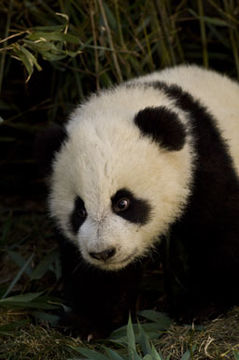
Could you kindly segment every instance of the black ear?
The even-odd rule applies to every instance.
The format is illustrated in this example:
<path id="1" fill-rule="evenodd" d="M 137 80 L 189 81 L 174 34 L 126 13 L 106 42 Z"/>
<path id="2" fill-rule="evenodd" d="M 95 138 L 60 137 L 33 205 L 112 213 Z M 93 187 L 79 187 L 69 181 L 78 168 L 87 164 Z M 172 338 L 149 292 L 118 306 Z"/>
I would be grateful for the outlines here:
<path id="1" fill-rule="evenodd" d="M 50 174 L 55 153 L 60 150 L 60 148 L 65 140 L 67 139 L 67 133 L 65 128 L 58 125 L 53 125 L 53 126 L 40 132 L 36 137 L 35 142 L 35 154 L 36 160 L 38 164 L 39 170 L 40 175 L 44 177 L 48 176 Z"/>
<path id="2" fill-rule="evenodd" d="M 180 121 L 176 113 L 166 108 L 166 107 L 161 106 L 159 107 L 147 107 L 139 112 L 135 117 L 134 121 L 144 135 L 150 136 L 153 140 L 157 142 L 163 147 L 171 151 L 177 151 L 181 149 L 184 145 L 186 137 L 186 131 L 184 125 Z"/>

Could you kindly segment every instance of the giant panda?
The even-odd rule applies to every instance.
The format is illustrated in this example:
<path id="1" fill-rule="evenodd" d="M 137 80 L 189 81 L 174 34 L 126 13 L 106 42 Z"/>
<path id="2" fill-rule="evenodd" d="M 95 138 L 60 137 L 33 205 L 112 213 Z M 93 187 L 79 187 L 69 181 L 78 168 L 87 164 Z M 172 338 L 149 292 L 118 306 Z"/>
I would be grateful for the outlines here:
<path id="1" fill-rule="evenodd" d="M 72 309 L 67 315 L 67 319 L 83 338 L 94 338 L 106 336 L 110 331 L 127 320 L 129 311 L 134 311 L 140 282 L 144 271 L 144 265 L 149 258 L 160 252 L 160 242 L 167 241 L 166 251 L 167 263 L 165 267 L 168 311 L 179 318 L 194 319 L 212 309 L 222 311 L 239 302 L 238 274 L 239 270 L 239 87 L 237 83 L 220 74 L 191 65 L 182 65 L 137 78 L 92 95 L 72 112 L 64 128 L 50 129 L 46 137 L 49 143 L 52 154 L 49 172 L 49 203 L 50 213 L 55 222 L 59 239 L 66 297 Z M 169 282 L 174 278 L 178 280 L 180 291 L 174 291 Z"/>

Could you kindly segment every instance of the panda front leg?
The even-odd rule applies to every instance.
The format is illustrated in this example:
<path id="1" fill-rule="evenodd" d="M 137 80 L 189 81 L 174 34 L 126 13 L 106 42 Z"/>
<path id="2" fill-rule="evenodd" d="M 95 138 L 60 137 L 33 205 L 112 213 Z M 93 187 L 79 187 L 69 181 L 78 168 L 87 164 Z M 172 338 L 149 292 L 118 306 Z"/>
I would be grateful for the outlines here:
<path id="1" fill-rule="evenodd" d="M 138 289 L 138 285 L 141 277 L 141 266 L 136 264 L 130 265 L 124 269 L 119 271 L 103 271 L 86 264 L 76 247 L 64 238 L 60 237 L 59 241 L 60 245 L 62 268 L 65 297 L 72 310 L 63 316 L 62 325 L 70 328 L 72 334 L 79 336 L 83 339 L 89 340 L 106 337 L 115 328 L 127 322 L 129 311 L 134 313 Z"/>

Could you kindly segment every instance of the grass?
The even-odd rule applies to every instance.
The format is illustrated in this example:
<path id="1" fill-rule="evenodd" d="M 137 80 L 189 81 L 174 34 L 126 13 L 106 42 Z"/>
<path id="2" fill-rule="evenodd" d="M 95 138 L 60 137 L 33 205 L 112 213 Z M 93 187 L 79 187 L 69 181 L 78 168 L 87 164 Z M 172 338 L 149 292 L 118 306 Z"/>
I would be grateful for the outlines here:
<path id="1" fill-rule="evenodd" d="M 58 252 L 44 203 L 46 191 L 37 171 L 35 158 L 32 152 L 34 137 L 39 130 L 53 122 L 63 123 L 70 110 L 91 92 L 148 72 L 185 62 L 197 64 L 224 72 L 235 78 L 239 79 L 239 37 L 238 2 L 234 0 L 181 0 L 177 2 L 168 0 L 140 0 L 136 2 L 121 0 L 89 0 L 80 2 L 76 0 L 0 0 L 0 174 L 0 231 L 0 358 L 5 360 L 26 359 L 80 359 L 84 358 L 121 360 L 122 356 L 126 359 L 176 359 L 239 359 L 239 310 L 235 308 L 231 313 L 195 329 L 193 324 L 187 326 L 165 323 L 161 332 L 163 317 L 150 317 L 142 323 L 143 331 L 129 324 L 127 328 L 114 333 L 114 339 L 94 344 L 82 344 L 80 340 L 64 335 L 55 327 L 60 309 L 64 306 L 62 302 L 61 271 Z M 97 352 L 88 352 L 82 348 Z"/>

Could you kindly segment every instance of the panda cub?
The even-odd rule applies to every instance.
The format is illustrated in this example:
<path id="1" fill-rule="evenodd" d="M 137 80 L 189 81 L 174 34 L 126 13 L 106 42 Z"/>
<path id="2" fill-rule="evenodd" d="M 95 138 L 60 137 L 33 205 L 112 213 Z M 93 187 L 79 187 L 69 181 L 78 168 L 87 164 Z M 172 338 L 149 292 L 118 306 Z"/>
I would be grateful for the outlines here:
<path id="1" fill-rule="evenodd" d="M 51 165 L 49 207 L 59 233 L 65 292 L 72 309 L 67 318 L 83 338 L 95 338 L 105 336 L 117 326 L 127 321 L 129 310 L 134 311 L 140 281 L 149 257 L 161 252 L 158 244 L 167 237 L 165 275 L 168 309 L 173 316 L 191 319 L 216 311 L 222 311 L 239 302 L 238 272 L 239 268 L 239 85 L 226 77 L 194 66 L 178 66 L 125 82 L 120 85 L 93 95 L 72 113 L 65 128 L 51 130 L 48 135 L 53 158 Z M 176 292 L 173 279 L 179 284 Z"/>

